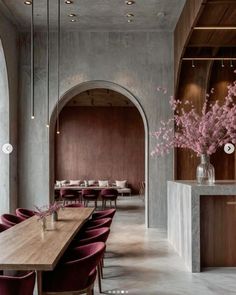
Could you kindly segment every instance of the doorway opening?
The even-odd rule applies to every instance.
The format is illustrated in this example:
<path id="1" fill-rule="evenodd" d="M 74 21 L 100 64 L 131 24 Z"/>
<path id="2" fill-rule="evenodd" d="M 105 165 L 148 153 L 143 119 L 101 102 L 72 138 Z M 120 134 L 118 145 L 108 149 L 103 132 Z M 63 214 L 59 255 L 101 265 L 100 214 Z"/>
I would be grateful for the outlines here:
<path id="1" fill-rule="evenodd" d="M 50 179 L 51 187 L 54 188 L 55 180 L 78 180 L 82 181 L 95 180 L 107 180 L 110 186 L 114 186 L 117 181 L 126 180 L 132 196 L 142 194 L 145 201 L 145 223 L 148 228 L 148 182 L 147 171 L 148 161 L 147 152 L 148 140 L 147 123 L 145 115 L 140 105 L 135 97 L 125 89 L 118 85 L 113 83 L 101 81 L 93 81 L 78 85 L 65 94 L 60 100 L 59 106 L 60 114 L 60 136 L 55 133 L 56 118 L 56 111 L 53 112 L 51 120 L 50 137 Z M 125 197 L 126 193 L 119 192 Z M 122 201 L 122 196 L 118 198 Z"/>

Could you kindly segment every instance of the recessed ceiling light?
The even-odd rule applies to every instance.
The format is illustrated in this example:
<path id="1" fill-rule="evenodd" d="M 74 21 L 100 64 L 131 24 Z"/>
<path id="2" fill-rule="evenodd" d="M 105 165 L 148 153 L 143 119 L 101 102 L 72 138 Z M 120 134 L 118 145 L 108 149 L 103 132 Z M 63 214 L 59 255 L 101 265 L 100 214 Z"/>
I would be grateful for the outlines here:
<path id="1" fill-rule="evenodd" d="M 128 23 L 130 23 L 134 21 L 132 19 L 128 19 Z"/>
<path id="2" fill-rule="evenodd" d="M 130 0 L 129 0 L 125 2 L 127 5 L 133 5 L 135 2 L 136 1 Z"/>
<path id="3" fill-rule="evenodd" d="M 126 16 L 130 18 L 134 17 L 134 14 L 130 13 L 127 13 Z"/>
<path id="4" fill-rule="evenodd" d="M 78 20 L 74 19 L 71 19 L 70 22 L 76 22 Z"/>
<path id="5" fill-rule="evenodd" d="M 24 1 L 24 4 L 27 5 L 32 5 L 32 1 Z"/>
<path id="6" fill-rule="evenodd" d="M 157 17 L 162 18 L 164 18 L 166 16 L 166 12 L 162 11 L 157 13 Z"/>
<path id="7" fill-rule="evenodd" d="M 68 14 L 69 17 L 76 17 L 76 14 L 72 13 Z"/>
<path id="8" fill-rule="evenodd" d="M 72 4 L 74 2 L 71 0 L 65 0 L 65 4 Z"/>

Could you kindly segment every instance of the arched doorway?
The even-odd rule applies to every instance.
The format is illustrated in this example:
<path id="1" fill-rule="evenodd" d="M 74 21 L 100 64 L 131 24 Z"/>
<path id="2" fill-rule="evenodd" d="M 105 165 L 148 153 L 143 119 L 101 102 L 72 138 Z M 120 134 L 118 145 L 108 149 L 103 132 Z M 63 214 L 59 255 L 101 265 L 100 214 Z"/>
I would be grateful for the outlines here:
<path id="1" fill-rule="evenodd" d="M 8 76 L 6 63 L 5 56 L 1 40 L 0 41 L 0 98 L 1 96 L 0 103 L 0 149 L 1 147 L 0 156 L 0 197 L 1 195 L 0 202 L 0 214 L 4 213 L 9 212 L 10 206 L 10 155 L 7 153 L 2 151 L 3 144 L 9 143 L 10 137 L 10 129 L 9 114 L 10 110 L 9 103 L 9 93 Z"/>
<path id="2" fill-rule="evenodd" d="M 142 118 L 145 132 L 145 184 L 146 182 L 145 191 L 145 223 L 148 228 L 148 150 L 149 138 L 148 125 L 145 113 L 138 100 L 133 94 L 123 87 L 117 84 L 111 82 L 105 81 L 88 81 L 90 82 L 85 82 L 78 85 L 74 87 L 65 93 L 60 99 L 58 107 L 59 113 L 63 108 L 72 98 L 81 93 L 93 89 L 106 89 L 114 91 L 121 94 L 125 97 L 132 102 L 139 112 Z M 57 116 L 57 107 L 55 107 L 53 112 L 51 116 L 50 124 L 49 143 L 50 150 L 49 151 L 49 160 L 50 182 L 50 196 L 53 196 L 54 182 L 54 167 L 55 163 L 54 160 L 55 146 L 54 137 L 55 127 Z"/>

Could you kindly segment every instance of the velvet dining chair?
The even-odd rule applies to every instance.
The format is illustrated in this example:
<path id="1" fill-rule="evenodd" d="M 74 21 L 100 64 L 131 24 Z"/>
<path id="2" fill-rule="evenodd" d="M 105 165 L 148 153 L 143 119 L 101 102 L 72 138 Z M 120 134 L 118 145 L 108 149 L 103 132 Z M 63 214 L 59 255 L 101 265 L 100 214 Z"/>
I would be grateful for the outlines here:
<path id="1" fill-rule="evenodd" d="M 97 204 L 98 196 L 98 191 L 97 191 L 93 189 L 83 189 L 82 192 L 82 199 L 83 197 L 85 207 L 87 207 L 89 203 L 89 202 L 93 201 L 95 204 L 95 208 L 97 208 Z"/>
<path id="2" fill-rule="evenodd" d="M 93 288 L 97 273 L 96 269 L 104 253 L 105 249 L 105 245 L 103 242 L 100 242 L 82 246 L 72 249 L 66 252 L 61 260 L 58 264 L 53 271 L 42 272 L 42 285 L 43 295 L 56 294 L 63 294 L 64 291 L 66 295 L 67 294 L 82 294 L 93 295 Z"/>
<path id="3" fill-rule="evenodd" d="M 96 212 L 92 214 L 92 218 L 93 220 L 96 219 L 109 218 L 113 218 L 116 212 L 116 209 L 105 209 L 107 210 L 96 211 Z"/>
<path id="4" fill-rule="evenodd" d="M 35 272 L 30 272 L 23 276 L 10 276 L 0 275 L 0 294 L 3 295 L 33 295 L 34 288 L 35 282 Z"/>
<path id="5" fill-rule="evenodd" d="M 78 208 L 83 207 L 85 206 L 81 203 L 73 203 L 65 205 L 65 207 L 72 208 Z"/>
<path id="6" fill-rule="evenodd" d="M 95 229 L 105 227 L 110 227 L 112 222 L 112 219 L 110 218 L 103 218 L 101 219 L 91 219 L 85 222 L 85 223 L 82 228 L 82 231 L 90 229 Z"/>
<path id="7" fill-rule="evenodd" d="M 16 215 L 24 220 L 25 220 L 35 215 L 35 212 L 32 210 L 27 209 L 23 208 L 17 208 L 16 211 Z"/>
<path id="8" fill-rule="evenodd" d="M 110 202 L 110 207 L 113 201 L 114 203 L 115 208 L 117 207 L 117 203 L 115 202 L 117 202 L 118 192 L 116 189 L 103 189 L 101 192 L 102 204 L 102 208 L 104 209 L 106 208 L 106 204 L 109 200 Z"/>
<path id="9" fill-rule="evenodd" d="M 4 225 L 11 227 L 25 220 L 15 215 L 11 214 L 4 214 L 1 216 L 1 220 Z"/>
<path id="10" fill-rule="evenodd" d="M 10 228 L 10 227 L 4 224 L 0 223 L 0 232 L 2 232 Z"/>

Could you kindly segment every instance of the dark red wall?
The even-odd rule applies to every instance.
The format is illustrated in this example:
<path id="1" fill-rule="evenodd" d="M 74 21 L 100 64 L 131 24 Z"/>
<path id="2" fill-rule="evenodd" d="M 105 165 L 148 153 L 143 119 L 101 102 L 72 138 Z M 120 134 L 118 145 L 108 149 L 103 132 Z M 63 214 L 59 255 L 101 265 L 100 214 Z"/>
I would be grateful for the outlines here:
<path id="1" fill-rule="evenodd" d="M 55 152 L 55 176 L 57 180 L 68 179 L 122 180 L 127 179 L 130 187 L 134 190 L 133 193 L 138 193 L 140 182 L 144 180 L 145 170 L 145 142 L 144 129 L 142 119 L 137 109 L 133 107 L 65 107 L 60 114 L 60 135 L 55 135 L 56 139 Z"/>

